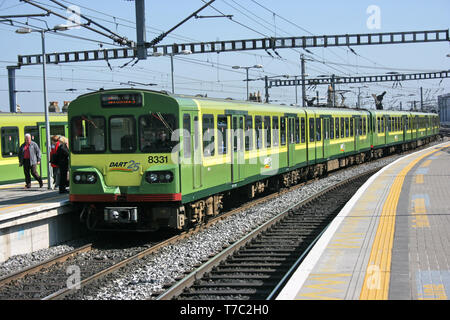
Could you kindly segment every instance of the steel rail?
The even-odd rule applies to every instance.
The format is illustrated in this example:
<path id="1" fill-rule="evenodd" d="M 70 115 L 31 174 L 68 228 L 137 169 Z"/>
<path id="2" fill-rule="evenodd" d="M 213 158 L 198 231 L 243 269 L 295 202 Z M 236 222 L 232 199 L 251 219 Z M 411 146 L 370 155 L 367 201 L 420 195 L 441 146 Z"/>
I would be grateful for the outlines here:
<path id="1" fill-rule="evenodd" d="M 373 174 L 381 168 L 376 168 L 363 173 L 340 182 L 325 189 L 291 206 L 251 232 L 232 245 L 209 260 L 204 264 L 192 272 L 182 280 L 175 284 L 162 294 L 157 297 L 156 300 L 169 300 L 181 294 L 184 290 L 192 285 L 196 281 L 202 278 L 204 274 L 211 271 L 214 267 L 218 265 L 239 249 L 244 246 L 266 230 L 287 216 L 292 209 L 304 206 L 327 193 L 333 191 L 342 186 L 358 179 L 364 176 Z M 277 287 L 281 285 L 278 283 Z M 286 280 L 285 277 L 282 281 Z"/>
<path id="2" fill-rule="evenodd" d="M 76 255 L 86 252 L 90 251 L 92 248 L 92 242 L 81 247 L 59 255 L 55 257 L 42 262 L 37 264 L 18 271 L 12 274 L 4 276 L 3 278 L 0 278 L 0 287 L 11 282 L 15 280 L 20 279 L 28 275 L 34 274 L 57 263 L 63 262 Z"/>

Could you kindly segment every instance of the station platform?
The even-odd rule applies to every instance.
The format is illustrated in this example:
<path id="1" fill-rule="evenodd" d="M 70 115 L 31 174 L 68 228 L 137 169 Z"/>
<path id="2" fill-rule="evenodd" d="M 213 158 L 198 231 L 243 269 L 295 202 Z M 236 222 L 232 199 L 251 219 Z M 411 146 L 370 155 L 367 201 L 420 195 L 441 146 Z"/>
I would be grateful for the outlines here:
<path id="1" fill-rule="evenodd" d="M 3 185 L 0 186 L 0 221 L 8 219 L 20 215 L 42 211 L 42 209 L 56 205 L 60 206 L 66 202 L 68 202 L 68 194 L 59 194 L 58 190 L 49 190 L 47 187 L 47 181 L 44 179 L 44 186 L 40 189 L 37 181 L 33 181 L 30 189 L 23 188 L 26 184 L 22 183 Z"/>
<path id="2" fill-rule="evenodd" d="M 73 210 L 70 204 L 68 194 L 59 194 L 59 190 L 48 190 L 44 179 L 44 185 L 41 189 L 35 180 L 29 189 L 24 188 L 26 183 L 20 183 L 0 186 L 0 263 L 17 254 L 25 254 L 70 240 L 71 240 L 79 234 L 79 226 L 78 215 L 70 215 Z"/>
<path id="3" fill-rule="evenodd" d="M 328 227 L 277 297 L 278 300 L 448 300 L 450 296 L 450 142 L 448 141 L 400 158 L 382 169 L 370 178 L 357 192 Z"/>

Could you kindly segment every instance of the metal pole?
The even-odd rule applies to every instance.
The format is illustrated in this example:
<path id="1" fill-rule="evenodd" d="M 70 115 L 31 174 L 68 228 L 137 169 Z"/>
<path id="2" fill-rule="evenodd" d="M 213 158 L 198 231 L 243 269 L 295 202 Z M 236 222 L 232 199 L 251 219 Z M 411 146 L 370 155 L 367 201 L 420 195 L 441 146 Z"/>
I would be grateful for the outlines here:
<path id="1" fill-rule="evenodd" d="M 147 50 L 145 46 L 146 39 L 145 18 L 145 0 L 135 0 L 136 25 L 137 39 L 137 56 L 139 60 L 145 60 L 147 57 Z"/>
<path id="2" fill-rule="evenodd" d="M 11 113 L 15 113 L 17 111 L 16 106 L 17 106 L 16 101 L 16 97 L 15 78 L 15 70 L 18 68 L 14 66 L 9 66 L 7 67 L 8 73 L 9 95 L 10 111 Z"/>
<path id="3" fill-rule="evenodd" d="M 45 118 L 46 128 L 46 151 L 47 157 L 46 161 L 47 167 L 47 181 L 48 189 L 51 189 L 52 183 L 52 178 L 50 162 L 50 148 L 51 150 L 50 141 L 50 128 L 48 111 L 47 102 L 47 96 L 46 73 L 46 66 L 45 43 L 45 31 L 43 30 L 39 32 L 41 32 L 42 44 L 42 53 L 43 75 L 43 81 L 44 103 Z M 42 168 L 42 161 L 41 166 Z"/>
<path id="4" fill-rule="evenodd" d="M 332 105 L 333 107 L 337 106 L 335 104 L 335 97 L 336 99 L 335 92 L 335 75 L 333 74 L 331 78 L 332 90 Z"/>
<path id="5" fill-rule="evenodd" d="M 297 78 L 299 77 L 295 76 L 295 104 L 298 105 L 298 99 L 297 84 Z"/>
<path id="6" fill-rule="evenodd" d="M 423 98 L 423 87 L 420 87 L 421 104 L 421 109 L 422 113 L 424 111 Z"/>
<path id="7" fill-rule="evenodd" d="M 304 54 L 301 54 L 301 60 L 302 84 L 302 106 L 305 107 L 306 92 L 305 79 L 305 61 Z"/>
<path id="8" fill-rule="evenodd" d="M 247 81 L 246 90 L 246 101 L 249 101 L 249 67 L 244 68 L 246 69 L 246 83 Z"/>
<path id="9" fill-rule="evenodd" d="M 265 103 L 269 103 L 269 89 L 268 80 L 268 76 L 265 76 Z"/>
<path id="10" fill-rule="evenodd" d="M 174 89 L 174 72 L 173 57 L 173 53 L 170 54 L 171 62 L 171 73 L 172 89 L 172 93 L 175 94 Z"/>

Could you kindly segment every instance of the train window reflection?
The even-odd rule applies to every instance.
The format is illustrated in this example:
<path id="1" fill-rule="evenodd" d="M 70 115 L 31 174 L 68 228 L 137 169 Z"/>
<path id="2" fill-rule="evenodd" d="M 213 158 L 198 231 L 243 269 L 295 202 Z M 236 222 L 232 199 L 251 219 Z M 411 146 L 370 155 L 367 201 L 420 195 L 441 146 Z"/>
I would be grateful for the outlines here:
<path id="1" fill-rule="evenodd" d="M 140 150 L 146 153 L 170 153 L 178 142 L 176 141 L 172 141 L 172 134 L 177 128 L 175 115 L 171 114 L 164 114 L 157 112 L 149 115 L 141 116 L 139 119 L 139 128 Z"/>

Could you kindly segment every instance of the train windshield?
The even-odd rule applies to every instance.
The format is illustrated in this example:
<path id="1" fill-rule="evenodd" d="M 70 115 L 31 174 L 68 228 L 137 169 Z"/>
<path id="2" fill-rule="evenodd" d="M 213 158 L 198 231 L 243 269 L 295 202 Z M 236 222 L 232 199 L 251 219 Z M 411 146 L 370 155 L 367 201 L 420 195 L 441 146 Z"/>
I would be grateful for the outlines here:
<path id="1" fill-rule="evenodd" d="M 91 117 L 81 116 L 72 118 L 71 125 L 71 135 L 72 139 L 71 144 L 71 148 L 72 152 L 77 153 L 96 153 L 105 151 L 105 119 L 102 117 Z"/>
<path id="2" fill-rule="evenodd" d="M 173 132 L 177 129 L 175 116 L 172 114 L 158 113 L 160 112 L 139 117 L 139 128 L 140 150 L 146 153 L 170 153 L 175 146 L 177 145 L 178 141 L 171 141 Z"/>

